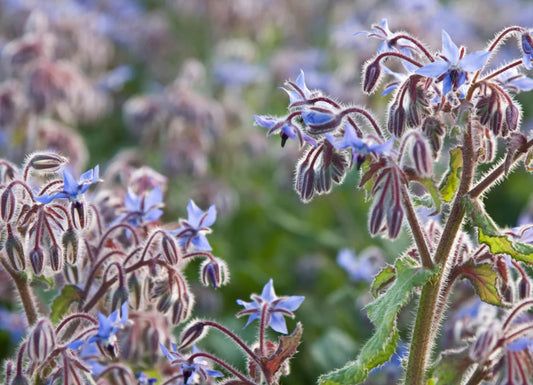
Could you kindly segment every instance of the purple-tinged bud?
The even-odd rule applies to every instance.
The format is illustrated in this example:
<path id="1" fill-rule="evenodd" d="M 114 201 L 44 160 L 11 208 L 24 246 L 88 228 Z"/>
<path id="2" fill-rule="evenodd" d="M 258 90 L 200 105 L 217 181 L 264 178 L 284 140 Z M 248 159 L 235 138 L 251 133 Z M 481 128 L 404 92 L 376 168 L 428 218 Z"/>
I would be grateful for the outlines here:
<path id="1" fill-rule="evenodd" d="M 5 250 L 8 256 L 8 259 L 12 268 L 17 271 L 21 271 L 25 270 L 26 266 L 26 261 L 22 244 L 18 236 L 8 232 L 8 234 L 5 245 Z"/>
<path id="2" fill-rule="evenodd" d="M 384 216 L 384 210 L 383 205 L 378 202 L 373 208 L 371 212 L 370 219 L 369 228 L 371 235 L 375 235 L 380 232 L 381 229 Z"/>
<path id="3" fill-rule="evenodd" d="M 170 292 L 165 292 L 160 296 L 156 306 L 158 312 L 164 314 L 168 312 L 168 311 L 172 305 L 172 296 Z"/>
<path id="4" fill-rule="evenodd" d="M 16 201 L 14 193 L 11 189 L 6 189 L 2 194 L 0 198 L 0 218 L 5 222 L 9 222 L 12 218 L 15 211 L 16 205 Z"/>
<path id="5" fill-rule="evenodd" d="M 78 233 L 72 228 L 68 228 L 63 234 L 62 238 L 62 242 L 63 250 L 66 262 L 71 265 L 75 265 L 77 261 L 79 240 L 78 239 Z"/>
<path id="6" fill-rule="evenodd" d="M 66 279 L 68 283 L 75 285 L 79 284 L 80 282 L 80 272 L 77 265 L 66 264 L 64 267 L 63 271 Z"/>
<path id="7" fill-rule="evenodd" d="M 50 265 L 53 271 L 56 272 L 61 271 L 63 267 L 63 254 L 61 249 L 56 245 L 52 245 L 49 249 L 49 257 Z"/>
<path id="8" fill-rule="evenodd" d="M 512 286 L 505 282 L 502 285 L 501 289 L 502 295 L 504 300 L 509 303 L 513 303 L 514 301 L 514 291 Z"/>
<path id="9" fill-rule="evenodd" d="M 71 212 L 71 216 L 73 224 L 76 229 L 80 230 L 84 229 L 87 225 L 88 218 L 87 214 L 86 205 L 81 201 L 75 201 L 70 205 Z"/>
<path id="10" fill-rule="evenodd" d="M 16 375 L 10 385 L 29 385 L 30 383 L 28 378 L 22 374 L 17 374 L 19 375 Z"/>
<path id="11" fill-rule="evenodd" d="M 414 163 L 416 171 L 420 176 L 425 177 L 431 176 L 433 173 L 433 162 L 427 145 L 425 141 L 420 138 L 417 138 L 412 147 L 412 156 Z"/>
<path id="12" fill-rule="evenodd" d="M 475 343 L 470 347 L 469 356 L 474 362 L 478 362 L 483 361 L 491 354 L 493 350 L 496 346 L 500 337 L 501 332 L 501 328 L 499 324 L 491 324 L 478 333 L 476 337 Z"/>
<path id="13" fill-rule="evenodd" d="M 68 159 L 57 154 L 52 152 L 38 152 L 33 154 L 28 157 L 28 163 L 34 170 L 41 171 L 48 173 L 53 173 L 59 171 L 68 161 Z"/>
<path id="14" fill-rule="evenodd" d="M 54 327 L 48 319 L 41 319 L 30 334 L 27 343 L 27 353 L 29 358 L 35 363 L 44 362 L 55 347 L 56 342 Z"/>
<path id="15" fill-rule="evenodd" d="M 517 106 L 513 103 L 512 103 L 507 106 L 507 107 L 505 111 L 505 124 L 507 127 L 509 131 L 516 131 L 518 127 L 518 124 L 520 116 L 520 111 Z"/>
<path id="16" fill-rule="evenodd" d="M 502 122 L 503 124 L 502 113 L 499 111 L 495 111 L 492 115 L 489 123 L 489 127 L 491 131 L 492 131 L 494 135 L 498 136 L 502 130 Z"/>
<path id="17" fill-rule="evenodd" d="M 391 133 L 397 137 L 399 137 L 403 134 L 405 127 L 405 109 L 401 106 L 394 106 L 389 109 L 388 125 L 388 129 Z"/>
<path id="18" fill-rule="evenodd" d="M 296 183 L 295 187 L 299 194 L 302 201 L 307 202 L 313 197 L 314 193 L 314 187 L 315 173 L 312 167 L 303 172 L 299 172 L 297 175 Z"/>
<path id="19" fill-rule="evenodd" d="M 122 304 L 124 304 L 124 302 L 129 302 L 129 292 L 127 288 L 123 286 L 116 289 L 112 297 L 111 312 L 120 309 Z"/>
<path id="20" fill-rule="evenodd" d="M 223 261 L 217 258 L 212 259 L 214 260 L 207 260 L 202 264 L 201 269 L 201 280 L 204 286 L 211 286 L 216 289 L 221 286 L 227 283 L 228 277 L 228 273 L 226 265 Z"/>
<path id="21" fill-rule="evenodd" d="M 36 275 L 41 275 L 43 271 L 44 267 L 44 261 L 45 257 L 44 252 L 40 247 L 36 246 L 33 250 L 30 251 L 29 258 L 31 265 L 33 270 Z"/>
<path id="22" fill-rule="evenodd" d="M 173 237 L 165 234 L 162 238 L 161 245 L 162 245 L 163 255 L 166 260 L 170 265 L 174 265 L 178 264 L 181 259 L 180 250 L 176 242 Z"/>
<path id="23" fill-rule="evenodd" d="M 393 207 L 388 211 L 387 216 L 387 220 L 388 234 L 390 239 L 396 239 L 402 227 L 403 219 L 404 215 L 403 208 L 399 205 Z"/>
<path id="24" fill-rule="evenodd" d="M 529 279 L 522 277 L 519 282 L 518 284 L 518 288 L 519 300 L 526 299 L 524 298 L 529 298 L 531 294 L 531 285 L 529 281 Z"/>
<path id="25" fill-rule="evenodd" d="M 441 148 L 442 144 L 442 138 L 445 132 L 441 121 L 436 118 L 430 116 L 425 119 L 422 125 L 422 131 L 428 139 L 432 149 L 432 156 L 436 159 Z"/>
<path id="26" fill-rule="evenodd" d="M 365 93 L 370 94 L 376 87 L 379 82 L 380 77 L 382 72 L 381 67 L 379 61 L 371 61 L 366 67 L 364 71 L 363 90 Z"/>
<path id="27" fill-rule="evenodd" d="M 178 350 L 184 349 L 191 346 L 204 337 L 207 333 L 207 328 L 205 328 L 205 323 L 201 321 L 194 321 L 191 325 L 186 328 L 181 334 L 180 339 L 180 345 Z"/>
<path id="28" fill-rule="evenodd" d="M 140 308 L 142 296 L 142 288 L 136 273 L 132 273 L 128 278 L 127 285 L 128 283 L 128 289 L 130 293 L 130 299 L 129 303 L 133 308 L 137 310 Z"/>
<path id="29" fill-rule="evenodd" d="M 0 183 L 5 182 L 3 183 L 13 180 L 18 172 L 17 167 L 9 162 L 4 160 L 4 164 L 0 166 Z"/>
<path id="30" fill-rule="evenodd" d="M 187 292 L 183 292 L 181 296 L 173 303 L 172 307 L 171 316 L 171 320 L 174 325 L 177 325 L 185 321 L 190 317 L 194 303 L 193 297 Z"/>

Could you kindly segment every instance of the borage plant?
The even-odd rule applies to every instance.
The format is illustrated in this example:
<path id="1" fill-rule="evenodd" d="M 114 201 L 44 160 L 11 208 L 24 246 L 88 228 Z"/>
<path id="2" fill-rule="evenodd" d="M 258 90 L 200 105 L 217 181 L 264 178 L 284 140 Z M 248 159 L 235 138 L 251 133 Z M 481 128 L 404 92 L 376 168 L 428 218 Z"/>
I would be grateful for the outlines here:
<path id="1" fill-rule="evenodd" d="M 371 289 L 377 298 L 365 309 L 376 330 L 353 362 L 320 377 L 320 384 L 351 384 L 363 382 L 370 371 L 389 360 L 398 346 L 397 315 L 415 293 L 419 293 L 418 310 L 411 334 L 410 351 L 405 360 L 404 383 L 413 385 L 432 384 L 478 384 L 484 381 L 503 384 L 530 384 L 533 377 L 533 319 L 527 312 L 533 305 L 530 295 L 530 280 L 524 265 L 533 264 L 533 247 L 527 240 L 528 226 L 506 231 L 498 227 L 484 209 L 483 194 L 504 178 L 520 163 L 530 170 L 533 141 L 520 131 L 521 109 L 512 94 L 531 89 L 531 80 L 519 70 L 532 68 L 533 41 L 528 29 L 513 26 L 500 32 L 485 50 L 470 52 L 456 45 L 446 31 L 442 32 L 442 49 L 434 53 L 416 38 L 404 32 L 391 32 L 385 20 L 366 35 L 382 40 L 378 53 L 366 63 L 363 73 L 363 92 L 374 93 L 385 76 L 393 74 L 393 82 L 385 86 L 384 95 L 393 91 L 385 128 L 365 107 L 342 105 L 320 91 L 307 88 L 303 71 L 295 81 L 288 81 L 283 89 L 289 96 L 288 114 L 283 117 L 255 116 L 256 123 L 269 129 L 268 135 L 280 133 L 282 146 L 290 139 L 295 139 L 303 151 L 296 168 L 295 189 L 304 202 L 330 191 L 333 184 L 340 184 L 350 170 L 361 173 L 359 186 L 372 201 L 368 224 L 370 233 L 394 239 L 407 227 L 413 244 L 395 257 L 395 261 L 376 275 Z M 458 344 L 434 357 L 436 341 L 456 283 L 463 278 L 469 280 L 482 301 L 496 307 L 490 317 L 480 316 L 479 305 L 465 316 L 457 333 Z M 498 67 L 488 65 L 496 50 L 506 42 L 517 39 L 522 56 Z M 403 67 L 402 73 L 394 72 L 385 65 Z M 431 215 L 420 215 L 423 210 L 430 210 Z"/>
<path id="2" fill-rule="evenodd" d="M 249 315 L 248 323 L 259 319 L 257 346 L 250 346 L 229 329 L 214 321 L 194 320 L 182 331 L 178 346 L 174 343 L 173 328 L 189 320 L 193 314 L 194 296 L 183 271 L 190 261 L 200 259 L 200 280 L 203 285 L 218 288 L 228 283 L 229 275 L 225 261 L 213 255 L 206 236 L 217 218 L 214 205 L 205 212 L 191 200 L 187 207 L 188 218 L 173 224 L 160 223 L 166 179 L 147 167 L 131 171 L 126 188 L 100 179 L 98 165 L 76 179 L 68 168 L 67 159 L 53 152 L 39 152 L 30 155 L 20 168 L 0 158 L 0 271 L 12 279 L 27 319 L 26 336 L 13 359 L 6 361 L 3 376 L 5 385 L 110 384 L 114 385 L 151 384 L 177 385 L 211 384 L 218 378 L 226 384 L 277 384 L 281 376 L 288 372 L 288 361 L 296 352 L 303 331 L 300 322 L 291 334 L 272 341 L 267 334 L 268 327 L 281 334 L 288 334 L 284 316 L 293 317 L 304 297 L 276 297 L 271 279 L 260 296 L 252 295 L 252 302 L 236 302 L 245 308 L 237 316 Z M 244 373 L 215 355 L 200 350 L 195 346 L 210 328 L 228 336 L 246 355 L 248 371 Z M 56 296 L 48 302 L 36 293 L 42 292 L 43 285 Z M 103 186 L 96 195 L 89 190 L 94 184 Z"/>

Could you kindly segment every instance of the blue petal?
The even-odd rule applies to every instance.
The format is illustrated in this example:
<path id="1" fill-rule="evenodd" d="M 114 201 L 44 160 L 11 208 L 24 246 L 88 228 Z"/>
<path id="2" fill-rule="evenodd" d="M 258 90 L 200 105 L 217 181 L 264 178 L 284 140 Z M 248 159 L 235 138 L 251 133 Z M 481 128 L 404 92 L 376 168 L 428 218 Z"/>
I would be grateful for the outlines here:
<path id="1" fill-rule="evenodd" d="M 140 197 L 135 194 L 132 190 L 128 188 L 128 191 L 126 195 L 124 204 L 126 209 L 130 212 L 140 211 Z"/>
<path id="2" fill-rule="evenodd" d="M 161 342 L 160 344 L 160 348 L 163 354 L 171 361 L 173 361 L 174 358 L 173 357 L 171 354 Z"/>
<path id="3" fill-rule="evenodd" d="M 213 225 L 216 220 L 217 214 L 215 205 L 211 205 L 208 210 L 206 215 L 201 224 L 202 227 L 209 227 Z"/>
<path id="4" fill-rule="evenodd" d="M 444 29 L 442 32 L 442 52 L 443 56 L 447 58 L 451 64 L 457 64 L 459 60 L 460 51 L 456 44 L 453 41 L 447 32 Z"/>
<path id="5" fill-rule="evenodd" d="M 357 258 L 355 253 L 352 249 L 344 248 L 339 251 L 336 258 L 336 261 L 338 265 L 349 272 L 349 273 L 353 271 L 353 269 L 357 264 Z"/>
<path id="6" fill-rule="evenodd" d="M 508 351 L 513 351 L 515 352 L 522 351 L 533 345 L 533 339 L 525 337 L 523 337 L 516 340 L 507 347 Z"/>
<path id="7" fill-rule="evenodd" d="M 211 251 L 212 249 L 205 235 L 203 234 L 198 234 L 197 236 L 192 239 L 192 243 L 197 250 L 206 251 Z"/>
<path id="8" fill-rule="evenodd" d="M 187 207 L 188 219 L 190 226 L 196 229 L 199 227 L 201 218 L 204 214 L 204 212 L 196 205 L 192 199 L 191 199 Z"/>
<path id="9" fill-rule="evenodd" d="M 476 71 L 481 69 L 487 60 L 491 53 L 492 52 L 486 51 L 478 51 L 465 55 L 459 62 L 459 66 L 463 71 L 470 72 Z"/>
<path id="10" fill-rule="evenodd" d="M 300 69 L 300 73 L 296 80 L 295 84 L 297 85 L 304 94 L 304 95 L 307 99 L 311 93 L 305 83 L 305 78 L 304 71 Z"/>
<path id="11" fill-rule="evenodd" d="M 369 151 L 373 152 L 376 154 L 388 154 L 392 150 L 394 142 L 394 136 L 384 143 L 376 145 L 370 146 L 369 147 Z"/>
<path id="12" fill-rule="evenodd" d="M 452 82 L 450 74 L 446 74 L 443 79 L 443 94 L 446 95 L 452 90 Z"/>
<path id="13" fill-rule="evenodd" d="M 271 328 L 276 331 L 283 334 L 287 334 L 287 328 L 285 320 L 282 314 L 274 312 L 271 316 L 270 325 Z"/>
<path id="14" fill-rule="evenodd" d="M 295 140 L 297 135 L 296 130 L 292 125 L 287 124 L 283 125 L 282 130 L 283 134 L 284 133 L 290 138 L 294 140 Z"/>
<path id="15" fill-rule="evenodd" d="M 384 90 L 381 95 L 381 97 L 383 97 L 387 95 L 391 92 L 398 87 L 399 84 L 396 82 L 389 84 Z"/>
<path id="16" fill-rule="evenodd" d="M 526 77 L 523 77 L 516 79 L 509 82 L 509 84 L 516 87 L 521 91 L 529 91 L 533 90 L 533 79 Z"/>
<path id="17" fill-rule="evenodd" d="M 247 322 L 243 328 L 243 329 L 247 327 L 250 323 L 257 319 L 259 319 L 259 314 L 257 313 L 251 313 L 249 317 L 247 321 Z"/>
<path id="18" fill-rule="evenodd" d="M 307 125 L 320 125 L 325 124 L 333 120 L 334 119 L 334 115 L 332 113 L 328 112 L 324 112 L 313 110 L 309 110 L 302 113 L 302 118 Z"/>
<path id="19" fill-rule="evenodd" d="M 296 91 L 293 90 L 289 90 L 283 87 L 278 87 L 287 93 L 289 97 L 289 104 L 292 104 L 296 102 L 302 101 L 303 99 L 300 93 Z M 253 115 L 256 120 L 257 122 L 257 115 Z M 266 127 L 265 126 L 261 124 L 258 121 L 258 124 L 264 127 Z"/>
<path id="20" fill-rule="evenodd" d="M 428 64 L 422 67 L 418 68 L 414 73 L 427 77 L 437 78 L 438 77 L 447 71 L 450 67 L 449 63 L 443 60 L 438 60 Z"/>
<path id="21" fill-rule="evenodd" d="M 531 70 L 533 67 L 533 66 L 531 63 L 531 54 L 528 54 L 524 53 L 523 56 L 522 61 L 527 70 Z"/>
<path id="22" fill-rule="evenodd" d="M 262 299 L 268 302 L 270 302 L 276 299 L 277 297 L 274 290 L 273 285 L 273 281 L 271 278 L 265 286 L 264 287 L 261 296 Z"/>
<path id="23" fill-rule="evenodd" d="M 52 195 L 45 194 L 40 196 L 36 196 L 34 199 L 39 202 L 43 204 L 47 204 L 56 199 L 62 199 L 69 198 L 68 194 L 64 192 L 57 192 L 59 193 L 51 194 Z"/>
<path id="24" fill-rule="evenodd" d="M 280 302 L 276 307 L 276 309 L 282 309 L 287 310 L 292 312 L 293 311 L 297 310 L 306 297 L 302 296 L 291 296 L 286 299 Z"/>
<path id="25" fill-rule="evenodd" d="M 122 304 L 121 309 L 121 313 L 120 322 L 121 324 L 125 324 L 128 320 L 128 316 L 129 314 L 128 312 L 129 310 L 127 301 L 126 301 Z"/>
<path id="26" fill-rule="evenodd" d="M 64 171 L 63 169 L 63 179 L 64 183 L 63 190 L 70 195 L 76 195 L 78 191 L 78 183 L 70 173 L 65 169 Z"/>
<path id="27" fill-rule="evenodd" d="M 277 119 L 272 118 L 272 117 L 260 115 L 254 115 L 254 119 L 255 119 L 257 124 L 263 127 L 271 129 L 272 128 L 276 125 L 277 121 Z"/>
<path id="28" fill-rule="evenodd" d="M 208 377 L 220 377 L 224 376 L 220 371 L 208 369 L 205 369 L 206 373 Z"/>
<path id="29" fill-rule="evenodd" d="M 149 208 L 152 207 L 157 206 L 161 204 L 163 200 L 163 194 L 161 189 L 159 185 L 150 191 L 145 201 L 145 207 Z"/>

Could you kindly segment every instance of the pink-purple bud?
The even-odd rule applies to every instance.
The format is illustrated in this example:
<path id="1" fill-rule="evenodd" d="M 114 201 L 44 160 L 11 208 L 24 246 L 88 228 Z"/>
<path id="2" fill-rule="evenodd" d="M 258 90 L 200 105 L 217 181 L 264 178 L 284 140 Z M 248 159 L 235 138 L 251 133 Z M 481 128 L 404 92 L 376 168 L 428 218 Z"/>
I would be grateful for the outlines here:
<path id="1" fill-rule="evenodd" d="M 401 205 L 397 205 L 390 208 L 387 214 L 387 219 L 388 235 L 390 239 L 394 239 L 398 236 L 402 226 L 404 214 L 403 209 Z"/>
<path id="2" fill-rule="evenodd" d="M 363 89 L 364 93 L 370 94 L 374 90 L 378 83 L 382 72 L 381 67 L 379 61 L 371 61 L 366 67 L 364 72 Z"/>
<path id="3" fill-rule="evenodd" d="M 164 292 L 159 298 L 159 299 L 156 306 L 158 312 L 164 314 L 169 310 L 172 304 L 172 296 L 170 292 Z"/>
<path id="4" fill-rule="evenodd" d="M 379 233 L 381 229 L 384 216 L 384 210 L 383 205 L 379 201 L 373 208 L 371 212 L 370 219 L 369 228 L 371 235 L 375 235 Z"/>
<path id="5" fill-rule="evenodd" d="M 184 349 L 191 346 L 204 337 L 207 332 L 204 322 L 200 321 L 195 321 L 192 325 L 188 326 L 182 333 L 180 337 L 180 343 L 179 350 Z"/>
<path id="6" fill-rule="evenodd" d="M 44 362 L 55 346 L 55 331 L 49 319 L 41 319 L 30 334 L 27 343 L 27 352 L 28 356 L 33 362 L 37 363 Z"/>
<path id="7" fill-rule="evenodd" d="M 142 293 L 142 289 L 138 278 L 136 273 L 131 273 L 128 279 L 127 283 L 130 294 L 130 299 L 129 303 L 134 309 L 138 310 L 141 304 Z"/>
<path id="8" fill-rule="evenodd" d="M 430 152 L 426 143 L 423 139 L 418 137 L 414 143 L 412 147 L 412 156 L 414 163 L 416 171 L 420 176 L 425 177 L 431 176 L 433 172 L 433 163 Z"/>
<path id="9" fill-rule="evenodd" d="M 518 108 L 514 103 L 510 103 L 507 107 L 505 111 L 505 124 L 507 127 L 509 131 L 513 131 L 517 130 L 520 114 L 520 112 Z"/>
<path id="10" fill-rule="evenodd" d="M 474 344 L 470 346 L 469 356 L 474 362 L 478 362 L 483 361 L 490 355 L 497 344 L 501 333 L 501 327 L 497 324 L 491 324 L 482 330 L 477 336 Z"/>
<path id="11" fill-rule="evenodd" d="M 48 173 L 53 173 L 58 171 L 68 162 L 67 158 L 61 156 L 55 153 L 51 152 L 38 152 L 29 156 L 28 163 L 34 170 L 41 171 Z"/>
<path id="12" fill-rule="evenodd" d="M 165 234 L 162 238 L 161 244 L 163 252 L 163 255 L 165 259 L 170 265 L 174 265 L 178 264 L 181 258 L 180 249 L 177 244 L 173 237 Z"/>
<path id="13" fill-rule="evenodd" d="M 61 249 L 56 245 L 52 245 L 49 249 L 49 257 L 50 265 L 53 271 L 56 272 L 61 271 L 63 267 L 63 254 Z"/>
<path id="14" fill-rule="evenodd" d="M 397 137 L 399 137 L 403 134 L 405 127 L 405 109 L 401 106 L 391 106 L 389 111 L 388 124 L 388 129 L 391 133 Z"/>
<path id="15" fill-rule="evenodd" d="M 12 268 L 17 271 L 21 271 L 25 270 L 26 266 L 26 261 L 22 244 L 18 236 L 12 233 L 8 232 L 8 234 L 5 245 L 5 249 L 8 256 L 8 260 Z"/>
<path id="16" fill-rule="evenodd" d="M 71 211 L 71 216 L 73 224 L 76 229 L 80 230 L 84 229 L 87 225 L 87 219 L 88 221 L 86 205 L 81 201 L 77 201 L 72 203 L 70 207 Z"/>
<path id="17" fill-rule="evenodd" d="M 9 222 L 12 218 L 15 211 L 16 203 L 15 195 L 11 189 L 5 189 L 0 198 L 0 218 L 5 222 Z"/>
<path id="18" fill-rule="evenodd" d="M 213 260 L 207 260 L 202 264 L 201 269 L 201 280 L 204 286 L 211 286 L 216 289 L 227 282 L 228 273 L 227 268 L 224 262 L 217 258 L 213 258 Z"/>
<path id="19" fill-rule="evenodd" d="M 78 249 L 78 233 L 72 228 L 68 228 L 63 234 L 62 238 L 62 242 L 63 250 L 66 262 L 71 265 L 75 265 L 77 261 Z"/>
<path id="20" fill-rule="evenodd" d="M 494 135 L 498 136 L 502 130 L 502 125 L 503 121 L 501 112 L 497 110 L 492 115 L 489 122 L 489 126 L 490 130 L 494 133 Z"/>
<path id="21" fill-rule="evenodd" d="M 530 297 L 531 293 L 531 285 L 528 278 L 522 277 L 519 282 L 518 285 L 518 290 L 519 298 L 520 300 L 525 299 Z"/>
<path id="22" fill-rule="evenodd" d="M 37 246 L 32 250 L 30 251 L 29 258 L 31 265 L 33 270 L 36 275 L 41 275 L 43 271 L 44 267 L 44 261 L 45 257 L 44 252 L 39 246 Z"/>

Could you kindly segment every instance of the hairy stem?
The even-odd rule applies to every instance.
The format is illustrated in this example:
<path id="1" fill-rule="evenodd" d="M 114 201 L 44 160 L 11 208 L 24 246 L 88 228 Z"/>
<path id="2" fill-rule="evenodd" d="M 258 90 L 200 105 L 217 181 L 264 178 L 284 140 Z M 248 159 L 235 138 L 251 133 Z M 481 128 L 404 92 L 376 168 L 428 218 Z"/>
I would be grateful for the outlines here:
<path id="1" fill-rule="evenodd" d="M 436 310 L 443 306 L 440 294 L 447 280 L 447 260 L 458 232 L 463 222 L 465 212 L 462 202 L 471 187 L 474 173 L 474 153 L 471 129 L 470 125 L 464 135 L 464 140 L 462 149 L 463 167 L 460 184 L 441 238 L 433 258 L 437 264 L 441 264 L 441 268 L 437 279 L 429 282 L 423 287 L 420 299 L 415 326 L 413 333 L 406 375 L 406 384 L 413 385 L 425 385 L 425 376 L 431 350 L 439 326 L 442 313 Z"/>
<path id="2" fill-rule="evenodd" d="M 3 257 L 0 257 L 0 261 L 5 270 L 6 270 L 13 280 L 15 284 L 27 318 L 28 324 L 30 327 L 36 323 L 38 316 L 34 300 L 33 292 L 25 276 L 18 272 L 12 269 L 8 264 Z"/>

